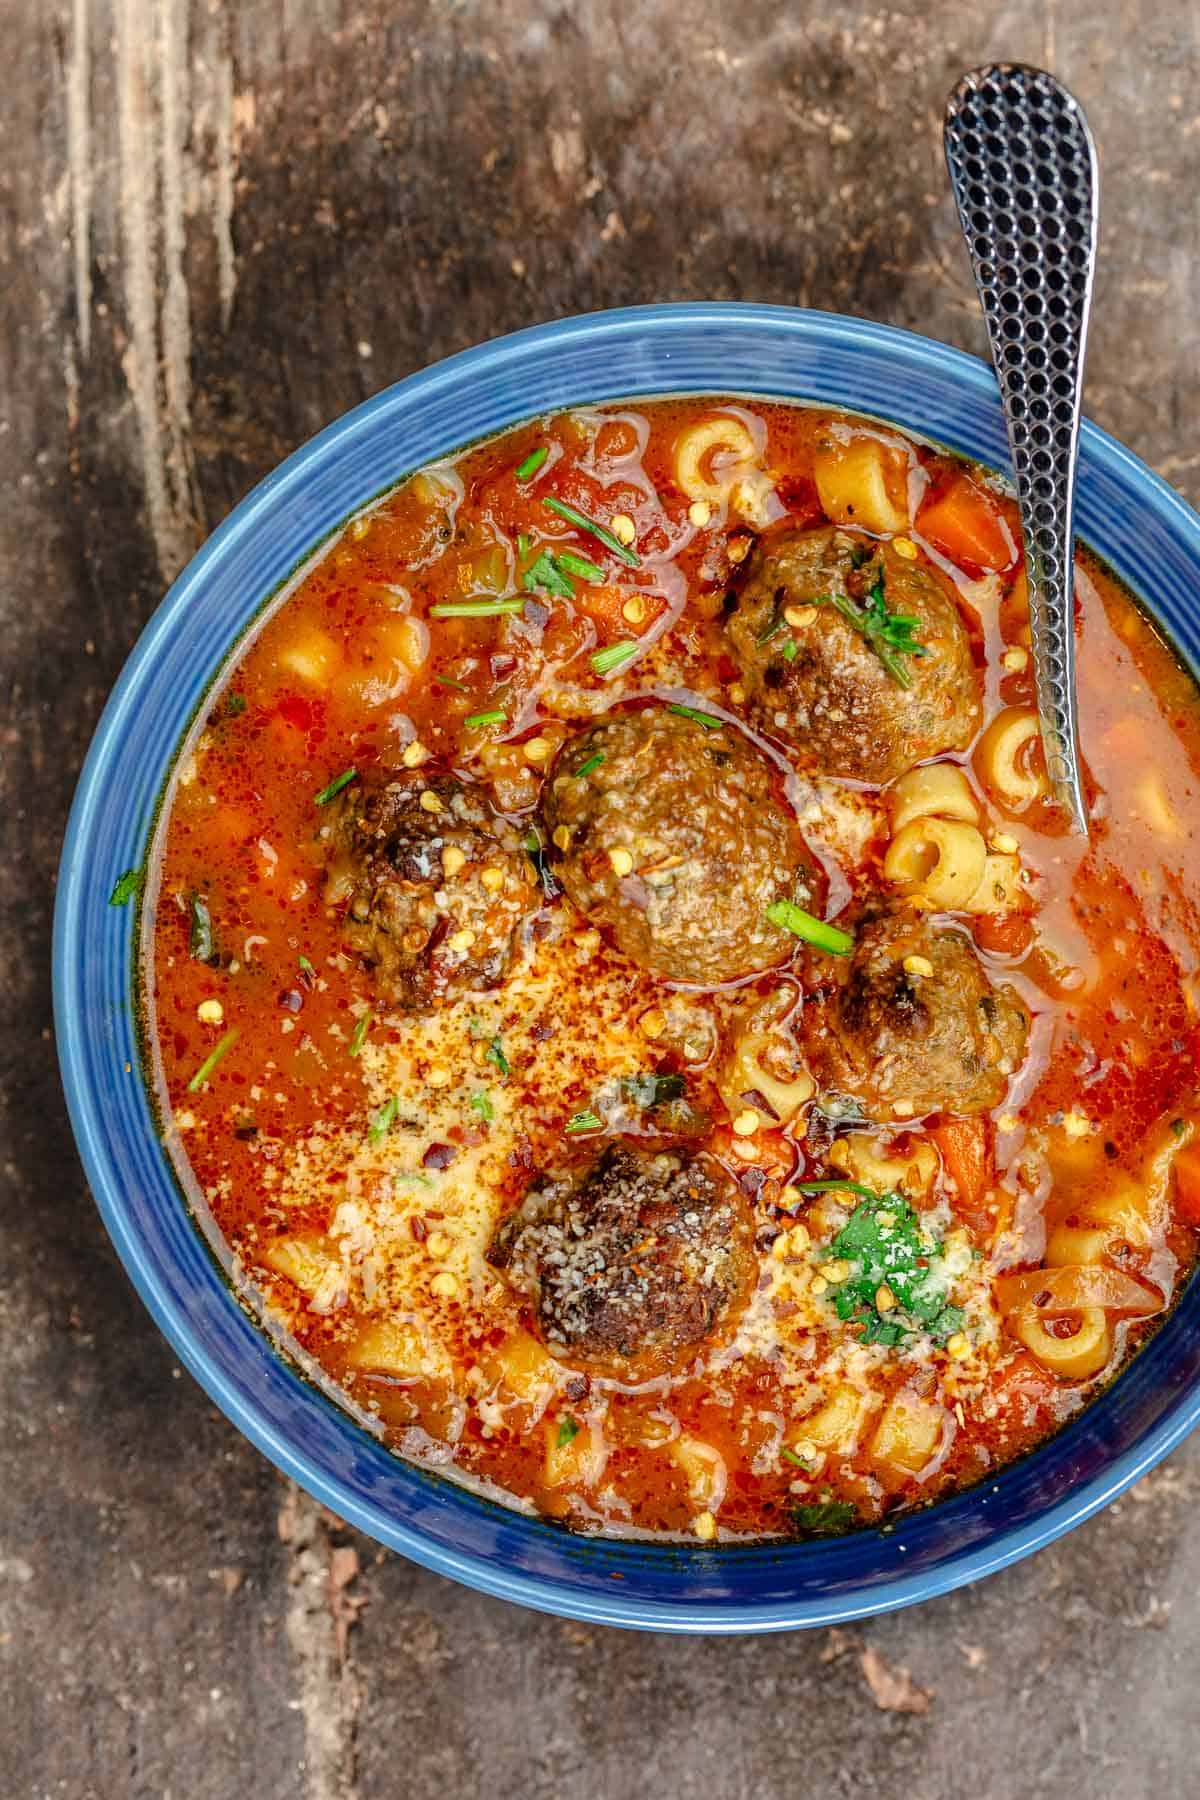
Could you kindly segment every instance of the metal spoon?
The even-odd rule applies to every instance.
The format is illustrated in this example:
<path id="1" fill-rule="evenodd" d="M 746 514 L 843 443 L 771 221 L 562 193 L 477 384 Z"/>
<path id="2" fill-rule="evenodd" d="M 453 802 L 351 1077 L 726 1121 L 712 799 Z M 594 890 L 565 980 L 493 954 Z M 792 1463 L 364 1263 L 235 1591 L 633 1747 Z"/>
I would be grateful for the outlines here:
<path id="1" fill-rule="evenodd" d="M 1083 370 L 1095 263 L 1098 209 L 1098 176 L 1094 143 L 1079 103 L 1049 73 L 1023 65 L 998 64 L 968 72 L 949 98 L 944 125 L 944 150 L 987 328 L 1007 426 L 1024 538 L 1038 709 L 1046 766 L 1054 792 L 1076 831 L 1087 835 L 1087 819 L 1079 766 L 1073 611 L 1073 509 Z"/>

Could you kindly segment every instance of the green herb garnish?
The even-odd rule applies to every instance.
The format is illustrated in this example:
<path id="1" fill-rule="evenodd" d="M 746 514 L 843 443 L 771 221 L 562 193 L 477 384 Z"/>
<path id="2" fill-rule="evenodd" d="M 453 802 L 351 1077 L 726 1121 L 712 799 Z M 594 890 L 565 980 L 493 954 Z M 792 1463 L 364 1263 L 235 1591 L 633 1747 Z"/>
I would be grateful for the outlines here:
<path id="1" fill-rule="evenodd" d="M 141 881 L 141 871 L 137 869 L 128 869 L 118 878 L 110 894 L 108 904 L 115 907 L 125 906 L 137 891 Z"/>
<path id="2" fill-rule="evenodd" d="M 793 1184 L 803 1193 L 817 1193 L 845 1189 L 856 1193 L 865 1198 L 875 1199 L 875 1191 L 852 1180 L 840 1178 Z"/>
<path id="3" fill-rule="evenodd" d="M 853 949 L 854 940 L 849 934 L 819 919 L 791 901 L 778 900 L 766 909 L 766 917 L 769 922 L 832 954 L 845 955 Z"/>
<path id="4" fill-rule="evenodd" d="M 539 589 L 557 597 L 571 599 L 575 593 L 570 581 L 559 567 L 559 559 L 544 549 L 524 574 L 523 585 L 530 592 Z"/>
<path id="5" fill-rule="evenodd" d="M 398 1172 L 393 1178 L 397 1184 L 411 1182 L 426 1188 L 431 1188 L 435 1185 L 428 1176 L 420 1172 L 412 1171 Z"/>
<path id="6" fill-rule="evenodd" d="M 588 775 L 604 762 L 606 755 L 602 752 L 597 752 L 589 758 L 574 771 L 574 778 L 581 779 Z"/>
<path id="7" fill-rule="evenodd" d="M 638 1108 L 648 1110 L 666 1102 L 680 1098 L 684 1094 L 686 1083 L 682 1074 L 639 1073 L 633 1076 L 624 1078 L 621 1083 L 622 1091 Z"/>
<path id="8" fill-rule="evenodd" d="M 210 913 L 205 902 L 199 895 L 192 895 L 190 901 L 191 922 L 189 936 L 189 954 L 192 959 L 209 962 L 214 955 L 215 945 Z"/>
<path id="9" fill-rule="evenodd" d="M 886 602 L 882 568 L 861 605 L 846 595 L 831 594 L 827 599 L 863 637 L 893 680 L 905 690 L 912 686 L 912 676 L 900 660 L 901 656 L 922 657 L 930 652 L 912 635 L 920 622 L 915 616 L 889 612 Z"/>
<path id="10" fill-rule="evenodd" d="M 592 535 L 629 567 L 640 567 L 639 559 L 635 553 L 619 541 L 606 527 L 570 506 L 554 497 L 546 497 L 542 503 L 560 517 Z"/>
<path id="11" fill-rule="evenodd" d="M 523 840 L 523 846 L 529 856 L 541 883 L 544 895 L 547 900 L 556 900 L 560 895 L 562 890 L 553 873 L 545 846 L 538 830 L 535 826 L 528 832 Z"/>
<path id="12" fill-rule="evenodd" d="M 852 1271 L 842 1283 L 831 1283 L 833 1307 L 840 1319 L 863 1326 L 862 1342 L 895 1345 L 919 1330 L 927 1332 L 940 1343 L 963 1327 L 963 1311 L 946 1300 L 945 1279 L 938 1268 L 944 1250 L 924 1235 L 918 1215 L 903 1195 L 895 1191 L 878 1194 L 857 1184 L 832 1183 L 863 1194 L 846 1224 L 831 1242 L 829 1256 L 852 1264 Z M 890 1291 L 894 1304 L 881 1313 L 875 1300 L 882 1286 Z M 803 1184 L 803 1191 L 813 1191 L 817 1184 Z"/>
<path id="13" fill-rule="evenodd" d="M 372 1013 L 366 1012 L 358 1020 L 349 1044 L 348 1053 L 351 1058 L 356 1058 L 360 1053 L 372 1021 Z"/>
<path id="14" fill-rule="evenodd" d="M 549 455 L 549 449 L 545 446 L 540 446 L 532 451 L 518 466 L 515 472 L 516 478 L 519 482 L 525 482 L 531 479 L 543 466 Z"/>
<path id="15" fill-rule="evenodd" d="M 518 558 L 522 561 L 528 556 L 532 546 L 532 540 L 529 534 L 523 532 L 518 534 L 517 541 Z"/>
<path id="16" fill-rule="evenodd" d="M 234 1027 L 224 1034 L 187 1084 L 187 1091 L 194 1094 L 204 1085 L 219 1063 L 239 1036 L 239 1029 Z"/>
<path id="17" fill-rule="evenodd" d="M 511 1071 L 509 1062 L 506 1056 L 499 1036 L 494 1036 L 491 1040 L 485 1053 L 485 1059 L 493 1064 L 498 1070 L 503 1078 L 507 1079 Z"/>
<path id="18" fill-rule="evenodd" d="M 790 663 L 795 659 L 798 653 L 798 647 L 794 639 L 790 638 L 786 642 L 782 647 L 780 653 L 784 660 Z"/>
<path id="19" fill-rule="evenodd" d="M 244 695 L 232 692 L 226 695 L 225 706 L 225 711 L 228 717 L 236 717 L 246 712 L 248 703 Z"/>
<path id="20" fill-rule="evenodd" d="M 298 958 L 298 967 L 304 973 L 315 979 L 316 975 L 316 971 L 313 964 L 305 955 L 301 954 Z"/>
<path id="21" fill-rule="evenodd" d="M 825 1500 L 819 1502 L 796 1504 L 791 1509 L 793 1519 L 798 1529 L 817 1535 L 829 1535 L 845 1531 L 856 1523 L 858 1515 L 854 1506 L 848 1502 Z"/>
<path id="22" fill-rule="evenodd" d="M 472 1095 L 469 1103 L 471 1108 L 484 1123 L 494 1122 L 495 1114 L 494 1106 L 487 1092 L 481 1091 Z"/>
<path id="23" fill-rule="evenodd" d="M 525 605 L 525 601 L 518 597 L 482 601 L 469 600 L 438 603 L 429 608 L 430 618 L 445 619 L 499 616 L 520 613 Z"/>
<path id="24" fill-rule="evenodd" d="M 783 1446 L 780 1450 L 781 1458 L 802 1469 L 807 1470 L 810 1466 L 809 1462 L 788 1446 Z"/>
<path id="25" fill-rule="evenodd" d="M 464 721 L 465 728 L 470 730 L 477 729 L 496 724 L 504 724 L 507 720 L 507 713 L 502 709 L 495 709 L 468 716 Z"/>
<path id="26" fill-rule="evenodd" d="M 324 806 L 353 781 L 357 776 L 358 772 L 356 767 L 351 767 L 336 777 L 324 788 L 314 796 L 314 805 Z"/>
<path id="27" fill-rule="evenodd" d="M 575 1134 L 602 1129 L 604 1124 L 603 1120 L 594 1110 L 588 1109 L 577 1113 L 570 1118 L 563 1129 L 568 1134 Z"/>
<path id="28" fill-rule="evenodd" d="M 768 643 L 785 626 L 781 611 L 777 609 L 772 615 L 765 629 L 756 638 L 755 642 L 760 647 Z"/>
<path id="29" fill-rule="evenodd" d="M 589 559 L 572 551 L 566 550 L 557 553 L 554 559 L 557 566 L 560 570 L 592 583 L 604 583 L 607 579 L 605 571 Z"/>
<path id="30" fill-rule="evenodd" d="M 626 641 L 608 646 L 591 654 L 590 658 L 591 666 L 597 674 L 604 675 L 612 672 L 623 666 L 635 656 L 641 647 L 637 642 Z"/>
<path id="31" fill-rule="evenodd" d="M 467 695 L 471 691 L 466 684 L 440 674 L 433 677 L 436 682 L 454 691 Z"/>
<path id="32" fill-rule="evenodd" d="M 558 1448 L 563 1448 L 574 1440 L 579 1433 L 581 1428 L 578 1422 L 572 1417 L 568 1415 L 561 1419 L 558 1428 L 556 1443 Z"/>
<path id="33" fill-rule="evenodd" d="M 700 724 L 709 730 L 722 728 L 726 722 L 718 717 L 688 706 L 679 704 L 673 704 L 668 707 L 669 713 L 686 718 Z"/>
<path id="34" fill-rule="evenodd" d="M 375 1113 L 371 1115 L 369 1127 L 369 1142 L 374 1145 L 386 1134 L 396 1119 L 399 1109 L 399 1101 L 397 1096 L 391 1095 Z"/>

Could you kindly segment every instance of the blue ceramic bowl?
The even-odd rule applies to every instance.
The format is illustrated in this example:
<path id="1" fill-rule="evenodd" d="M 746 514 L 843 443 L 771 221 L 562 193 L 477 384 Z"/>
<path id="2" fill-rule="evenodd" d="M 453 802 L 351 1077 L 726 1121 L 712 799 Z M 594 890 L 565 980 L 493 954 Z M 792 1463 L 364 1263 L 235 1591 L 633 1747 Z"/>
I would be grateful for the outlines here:
<path id="1" fill-rule="evenodd" d="M 276 1352 L 237 1301 L 185 1204 L 160 1144 L 139 1059 L 134 1017 L 136 910 L 107 905 L 117 875 L 144 862 L 161 790 L 179 740 L 228 653 L 266 598 L 349 512 L 423 463 L 531 415 L 585 401 L 696 390 L 800 398 L 876 414 L 996 467 L 1008 464 L 994 377 L 984 364 L 932 341 L 850 318 L 747 305 L 655 306 L 569 319 L 469 350 L 391 388 L 320 433 L 239 505 L 174 585 L 140 639 L 106 708 L 80 781 L 63 853 L 55 928 L 55 1016 L 64 1083 L 82 1160 L 108 1230 L 137 1288 L 177 1355 L 232 1421 L 281 1468 L 346 1520 L 425 1566 L 500 1597 L 591 1621 L 676 1631 L 732 1633 L 830 1624 L 924 1600 L 994 1571 L 1044 1545 L 1100 1509 L 1180 1441 L 1200 1416 L 1200 1293 L 1194 1283 L 1158 1334 L 1097 1403 L 1043 1447 L 990 1482 L 907 1519 L 897 1529 L 824 1542 L 715 1549 L 581 1537 L 486 1501 L 392 1456 Z M 1194 663 L 1200 658 L 1200 518 L 1134 457 L 1090 424 L 1083 427 L 1078 529 L 1143 599 Z"/>

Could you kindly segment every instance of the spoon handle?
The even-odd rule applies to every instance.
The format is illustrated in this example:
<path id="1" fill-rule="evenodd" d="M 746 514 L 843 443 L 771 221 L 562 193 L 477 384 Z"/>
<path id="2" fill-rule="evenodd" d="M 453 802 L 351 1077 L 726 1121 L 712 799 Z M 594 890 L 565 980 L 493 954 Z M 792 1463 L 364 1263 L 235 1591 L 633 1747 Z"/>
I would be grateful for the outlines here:
<path id="1" fill-rule="evenodd" d="M 1073 603 L 1073 508 L 1083 373 L 1097 241 L 1098 178 L 1094 142 L 1079 104 L 1049 73 L 1006 63 L 973 70 L 962 79 L 948 101 L 943 137 L 948 167 L 984 315 L 1006 420 L 1024 538 L 1037 699 L 1046 766 L 1054 792 L 1078 833 L 1088 832 L 1078 750 Z"/>

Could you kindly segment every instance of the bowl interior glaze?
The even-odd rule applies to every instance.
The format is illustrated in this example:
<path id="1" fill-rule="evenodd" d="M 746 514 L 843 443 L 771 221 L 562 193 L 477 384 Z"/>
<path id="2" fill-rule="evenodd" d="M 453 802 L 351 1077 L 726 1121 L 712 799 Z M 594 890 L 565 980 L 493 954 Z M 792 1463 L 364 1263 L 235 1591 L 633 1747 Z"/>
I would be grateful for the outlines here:
<path id="1" fill-rule="evenodd" d="M 278 1465 L 342 1517 L 427 1567 L 503 1598 L 590 1621 L 664 1630 L 731 1633 L 832 1624 L 926 1599 L 1000 1568 L 1047 1543 L 1103 1506 L 1174 1446 L 1200 1416 L 1200 1289 L 1194 1281 L 1160 1331 L 1099 1400 L 1055 1438 L 995 1479 L 885 1530 L 801 1545 L 768 1544 L 712 1550 L 646 1541 L 588 1539 L 479 1497 L 389 1454 L 278 1354 L 234 1297 L 187 1210 L 161 1145 L 140 1067 L 133 1006 L 136 910 L 106 904 L 117 875 L 144 862 L 161 790 L 179 741 L 216 672 L 265 599 L 349 512 L 421 465 L 530 415 L 592 400 L 698 391 L 799 399 L 872 413 L 995 467 L 1009 466 L 994 377 L 982 362 L 908 333 L 838 316 L 757 306 L 689 305 L 640 308 L 563 320 L 473 349 L 399 383 L 336 422 L 283 464 L 238 506 L 176 582 L 141 637 L 108 703 L 80 779 L 62 858 L 55 925 L 55 1021 L 64 1083 L 82 1161 L 108 1230 L 142 1298 L 181 1360 L 233 1422 Z M 1200 661 L 1200 624 L 1191 598 L 1200 586 L 1200 517 L 1123 447 L 1084 423 L 1076 526 L 1164 625 L 1194 669 Z"/>

